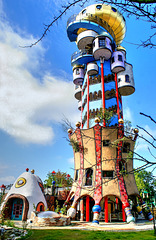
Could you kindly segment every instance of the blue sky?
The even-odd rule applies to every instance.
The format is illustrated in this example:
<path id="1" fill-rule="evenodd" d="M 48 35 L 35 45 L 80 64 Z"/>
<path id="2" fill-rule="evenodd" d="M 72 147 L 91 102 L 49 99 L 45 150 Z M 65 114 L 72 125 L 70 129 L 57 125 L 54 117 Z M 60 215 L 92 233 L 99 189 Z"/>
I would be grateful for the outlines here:
<path id="1" fill-rule="evenodd" d="M 44 180 L 49 171 L 59 170 L 67 172 L 73 176 L 73 151 L 64 137 L 68 137 L 63 131 L 60 123 L 65 115 L 73 124 L 80 119 L 80 113 L 77 109 L 77 102 L 74 97 L 74 86 L 72 82 L 72 69 L 70 63 L 71 54 L 77 50 L 76 44 L 69 42 L 66 32 L 66 23 L 68 19 L 72 14 L 77 13 L 81 10 L 79 6 L 72 7 L 52 28 L 42 42 L 32 48 L 23 48 L 19 47 L 29 45 L 40 37 L 44 28 L 44 24 L 48 24 L 54 16 L 58 15 L 63 1 L 57 0 L 40 0 L 36 1 L 32 0 L 0 0 L 0 108 L 0 185 L 12 183 L 26 168 L 35 169 L 35 173 Z M 156 125 L 149 120 L 139 114 L 140 111 L 152 116 L 156 120 L 155 103 L 156 105 L 155 94 L 156 83 L 155 78 L 155 50 L 150 49 L 140 48 L 126 42 L 137 43 L 146 38 L 151 32 L 149 23 L 131 18 L 125 16 L 127 25 L 127 31 L 125 40 L 122 45 L 127 49 L 127 61 L 133 65 L 136 92 L 131 96 L 123 98 L 124 118 L 131 120 L 134 127 L 138 124 L 148 130 L 156 137 Z M 147 144 L 141 140 L 138 140 L 138 146 L 136 150 L 145 157 L 154 161 L 147 149 Z M 156 153 L 151 149 L 154 155 Z"/>

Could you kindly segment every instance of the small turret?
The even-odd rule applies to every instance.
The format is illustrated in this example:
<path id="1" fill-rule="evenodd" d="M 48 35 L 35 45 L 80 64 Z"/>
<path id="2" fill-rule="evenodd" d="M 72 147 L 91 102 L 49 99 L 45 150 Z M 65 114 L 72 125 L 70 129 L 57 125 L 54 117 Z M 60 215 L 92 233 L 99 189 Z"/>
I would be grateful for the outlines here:
<path id="1" fill-rule="evenodd" d="M 88 63 L 87 68 L 87 73 L 89 76 L 93 75 L 98 74 L 98 65 L 97 64 L 93 62 L 94 63 Z"/>
<path id="2" fill-rule="evenodd" d="M 123 71 L 117 74 L 118 83 L 118 87 L 119 91 L 122 96 L 127 96 L 133 94 L 135 91 L 134 81 L 133 72 L 133 66 L 131 64 L 127 63 L 125 63 L 125 71 Z"/>
<path id="3" fill-rule="evenodd" d="M 97 60 L 101 58 L 105 58 L 103 59 L 107 60 L 111 57 L 112 51 L 111 43 L 111 39 L 107 33 L 103 33 L 103 34 L 96 37 L 93 42 L 93 54 L 95 59 Z"/>
<path id="4" fill-rule="evenodd" d="M 84 78 L 84 67 L 81 65 L 75 65 L 73 68 L 73 80 L 74 84 L 78 85 L 82 85 Z"/>
<path id="5" fill-rule="evenodd" d="M 124 55 L 121 51 L 116 51 L 112 53 L 111 64 L 111 71 L 114 73 L 118 73 L 125 70 L 125 66 Z"/>

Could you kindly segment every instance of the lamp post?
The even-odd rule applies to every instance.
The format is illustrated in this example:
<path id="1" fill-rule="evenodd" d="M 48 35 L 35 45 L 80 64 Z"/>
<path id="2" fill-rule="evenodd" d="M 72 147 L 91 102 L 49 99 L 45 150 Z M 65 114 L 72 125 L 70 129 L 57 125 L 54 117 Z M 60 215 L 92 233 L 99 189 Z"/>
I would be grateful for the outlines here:
<path id="1" fill-rule="evenodd" d="M 153 225 L 154 231 L 154 235 L 156 235 L 156 231 L 155 222 L 155 215 L 154 208 L 154 204 L 152 202 L 152 206 L 153 218 Z"/>
<path id="2" fill-rule="evenodd" d="M 52 196 L 55 196 L 56 192 L 55 193 L 56 188 L 55 183 L 56 183 L 54 177 L 56 173 L 53 169 L 52 174 L 53 178 L 51 179 L 53 180 L 52 183 Z"/>

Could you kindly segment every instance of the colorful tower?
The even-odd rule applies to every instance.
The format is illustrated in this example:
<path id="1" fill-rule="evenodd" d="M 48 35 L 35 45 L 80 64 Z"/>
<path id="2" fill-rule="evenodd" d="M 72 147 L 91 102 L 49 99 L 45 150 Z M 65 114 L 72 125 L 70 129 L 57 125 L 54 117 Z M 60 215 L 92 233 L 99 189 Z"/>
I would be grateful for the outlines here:
<path id="1" fill-rule="evenodd" d="M 74 150 L 75 168 L 74 182 L 69 196 L 67 201 L 74 197 L 73 204 L 67 213 L 73 218 L 77 212 L 78 219 L 88 221 L 99 222 L 99 216 L 107 222 L 113 218 L 125 221 L 129 222 L 134 221 L 130 208 L 129 199 L 135 204 L 137 203 L 136 197 L 139 196 L 133 173 L 133 152 L 138 132 L 136 128 L 132 136 L 126 137 L 124 133 L 123 119 L 122 96 L 126 96 L 131 95 L 135 91 L 133 75 L 133 68 L 131 64 L 127 63 L 126 56 L 126 50 L 120 46 L 126 31 L 125 20 L 121 14 L 116 8 L 103 4 L 96 4 L 85 8 L 77 15 L 72 16 L 68 21 L 67 26 L 67 31 L 68 37 L 71 42 L 75 41 L 79 50 L 71 56 L 71 63 L 73 67 L 73 82 L 75 85 L 75 97 L 78 101 L 78 108 L 81 112 L 81 122 L 76 123 L 76 130 L 69 129 L 69 137 Z M 101 122 L 98 114 L 104 117 Z"/>

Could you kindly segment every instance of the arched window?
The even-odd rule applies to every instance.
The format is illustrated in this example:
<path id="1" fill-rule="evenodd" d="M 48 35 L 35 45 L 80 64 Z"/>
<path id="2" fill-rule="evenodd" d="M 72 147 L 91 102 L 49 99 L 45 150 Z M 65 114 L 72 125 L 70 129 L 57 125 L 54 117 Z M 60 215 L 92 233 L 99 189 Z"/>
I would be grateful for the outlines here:
<path id="1" fill-rule="evenodd" d="M 97 100 L 97 92 L 95 90 L 94 95 L 94 100 Z"/>
<path id="2" fill-rule="evenodd" d="M 89 100 L 92 101 L 93 100 L 93 96 L 92 91 L 89 95 Z"/>
<path id="3" fill-rule="evenodd" d="M 98 99 L 101 99 L 102 97 L 102 93 L 100 89 L 98 92 Z"/>
<path id="4" fill-rule="evenodd" d="M 76 170 L 75 175 L 75 181 L 78 180 L 78 174 L 79 170 Z"/>
<path id="5" fill-rule="evenodd" d="M 130 83 L 130 80 L 129 75 L 125 75 L 125 82 Z"/>
<path id="6" fill-rule="evenodd" d="M 92 181 L 93 171 L 91 168 L 87 168 L 89 169 L 86 169 L 86 177 L 85 186 L 91 186 L 92 185 Z"/>
<path id="7" fill-rule="evenodd" d="M 93 119 L 95 117 L 96 113 L 95 114 L 95 109 L 93 109 Z"/>
<path id="8" fill-rule="evenodd" d="M 108 82 L 111 82 L 112 81 L 112 77 L 109 73 L 108 78 Z"/>
<path id="9" fill-rule="evenodd" d="M 36 211 L 40 212 L 44 211 L 44 206 L 43 202 L 40 202 L 37 204 Z"/>
<path id="10" fill-rule="evenodd" d="M 118 61 L 122 61 L 121 62 L 123 61 L 122 56 L 123 55 L 118 55 Z"/>
<path id="11" fill-rule="evenodd" d="M 102 76 L 98 75 L 98 83 L 102 82 L 101 81 L 101 77 Z"/>
<path id="12" fill-rule="evenodd" d="M 93 83 L 92 75 L 91 77 L 90 75 L 89 82 L 91 86 Z"/>
<path id="13" fill-rule="evenodd" d="M 78 67 L 76 70 L 76 75 L 79 75 L 80 72 Z"/>

